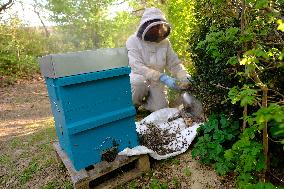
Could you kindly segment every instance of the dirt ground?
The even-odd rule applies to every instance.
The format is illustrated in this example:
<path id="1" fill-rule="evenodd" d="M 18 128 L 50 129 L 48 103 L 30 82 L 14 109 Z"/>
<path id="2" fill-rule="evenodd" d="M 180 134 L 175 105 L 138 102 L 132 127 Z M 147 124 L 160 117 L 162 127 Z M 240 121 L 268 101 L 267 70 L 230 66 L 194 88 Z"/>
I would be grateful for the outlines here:
<path id="1" fill-rule="evenodd" d="M 57 158 L 51 142 L 56 139 L 54 125 L 47 93 L 43 79 L 40 77 L 32 81 L 19 82 L 13 86 L 6 87 L 0 89 L 0 184 L 0 188 L 60 188 L 72 188 L 72 183 L 64 166 Z M 217 176 L 212 168 L 199 164 L 198 161 L 191 158 L 190 149 L 187 152 L 174 158 L 162 161 L 151 161 L 151 171 L 119 188 L 157 188 L 154 186 L 161 186 L 165 184 L 170 188 L 198 189 L 217 188 L 233 188 L 231 182 L 226 179 Z"/>

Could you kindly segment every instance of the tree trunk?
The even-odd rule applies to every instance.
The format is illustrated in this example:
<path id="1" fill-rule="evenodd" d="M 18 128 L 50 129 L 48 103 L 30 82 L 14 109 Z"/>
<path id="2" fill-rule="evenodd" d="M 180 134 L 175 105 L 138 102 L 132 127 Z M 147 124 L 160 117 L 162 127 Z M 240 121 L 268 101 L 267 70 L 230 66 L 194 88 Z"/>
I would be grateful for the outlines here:
<path id="1" fill-rule="evenodd" d="M 270 163 L 268 154 L 269 148 L 268 135 L 268 131 L 267 122 L 266 120 L 263 124 L 263 152 L 265 159 L 265 168 L 262 175 L 262 181 L 265 182 L 266 178 L 266 172 L 269 171 L 269 163 Z M 253 71 L 253 75 L 252 75 L 254 80 L 256 84 L 256 85 L 260 87 L 263 94 L 262 95 L 262 107 L 266 108 L 267 107 L 268 95 L 268 88 L 260 79 L 256 71 Z"/>
<path id="2" fill-rule="evenodd" d="M 268 150 L 269 146 L 268 139 L 268 132 L 267 121 L 265 121 L 263 127 L 264 125 L 263 132 L 263 152 L 265 159 L 265 166 L 263 178 L 263 181 L 265 181 L 265 176 L 267 171 L 269 171 L 269 163 Z M 263 94 L 262 99 L 262 107 L 265 107 L 266 109 L 267 105 L 268 93 L 268 89 L 265 85 L 262 89 Z"/>
<path id="3" fill-rule="evenodd" d="M 243 121 L 242 128 L 242 132 L 245 130 L 246 126 L 246 120 L 245 119 L 247 115 L 247 113 L 248 109 L 247 111 L 248 106 L 246 105 L 244 106 L 243 115 Z"/>
<path id="4" fill-rule="evenodd" d="M 241 3 L 242 10 L 241 11 L 241 32 L 243 35 L 245 28 L 245 17 L 246 7 L 245 0 L 242 0 Z"/>
<path id="5" fill-rule="evenodd" d="M 241 26 L 241 32 L 242 36 L 244 34 L 245 26 L 245 13 L 246 7 L 245 0 L 242 0 L 241 3 L 241 24 L 240 22 Z M 245 105 L 243 112 L 243 118 L 242 131 L 244 131 L 246 127 L 246 121 L 245 119 L 247 115 L 247 105 Z M 244 51 L 248 50 L 246 48 L 246 44 L 242 44 L 242 50 Z"/>
<path id="6" fill-rule="evenodd" d="M 92 49 L 93 48 L 96 49 L 100 48 L 100 39 L 97 33 L 97 32 L 96 28 L 98 27 L 93 26 L 95 27 L 91 27 L 90 31 L 91 33 L 91 38 L 93 45 Z"/>

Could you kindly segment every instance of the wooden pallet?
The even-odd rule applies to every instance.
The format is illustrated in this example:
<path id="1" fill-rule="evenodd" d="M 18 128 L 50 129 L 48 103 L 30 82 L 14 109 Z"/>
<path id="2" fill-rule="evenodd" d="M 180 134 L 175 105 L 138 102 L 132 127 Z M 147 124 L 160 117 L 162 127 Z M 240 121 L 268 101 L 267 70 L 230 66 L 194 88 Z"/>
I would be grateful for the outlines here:
<path id="1" fill-rule="evenodd" d="M 109 163 L 105 161 L 95 164 L 79 171 L 75 170 L 71 162 L 64 151 L 61 148 L 58 141 L 53 143 L 59 159 L 62 161 L 67 169 L 73 183 L 75 189 L 88 189 L 92 188 L 99 189 L 114 188 L 127 182 L 139 176 L 144 172 L 150 171 L 150 166 L 149 159 L 148 155 L 134 156 L 130 157 L 124 156 L 117 156 L 113 162 Z"/>

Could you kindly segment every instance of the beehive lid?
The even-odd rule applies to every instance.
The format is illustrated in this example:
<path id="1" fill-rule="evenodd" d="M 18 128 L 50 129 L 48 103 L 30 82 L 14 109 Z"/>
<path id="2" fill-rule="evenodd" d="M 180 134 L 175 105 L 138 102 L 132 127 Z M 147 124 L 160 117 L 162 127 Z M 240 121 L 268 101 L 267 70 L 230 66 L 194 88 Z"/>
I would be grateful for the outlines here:
<path id="1" fill-rule="evenodd" d="M 73 52 L 61 54 L 53 54 L 45 56 L 39 59 L 41 72 L 45 77 L 54 78 L 80 74 L 99 71 L 128 66 L 128 59 L 127 52 L 126 48 L 114 48 L 110 49 L 102 49 Z"/>

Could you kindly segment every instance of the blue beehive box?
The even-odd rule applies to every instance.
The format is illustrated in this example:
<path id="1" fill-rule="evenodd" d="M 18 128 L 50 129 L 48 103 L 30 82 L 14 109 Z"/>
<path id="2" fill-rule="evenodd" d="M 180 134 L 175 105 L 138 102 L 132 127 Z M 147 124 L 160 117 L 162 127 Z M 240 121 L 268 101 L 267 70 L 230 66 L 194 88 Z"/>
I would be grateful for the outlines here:
<path id="1" fill-rule="evenodd" d="M 102 54 L 95 52 L 95 56 L 102 56 L 100 60 L 105 60 L 104 56 L 112 56 L 114 61 L 120 61 L 117 68 L 114 63 L 90 61 L 90 64 L 101 64 L 95 68 L 90 65 L 87 67 L 93 72 L 87 72 L 86 68 L 76 70 L 71 67 L 71 72 L 68 68 L 68 64 L 80 64 L 80 62 L 65 62 L 63 72 L 56 70 L 57 62 L 55 62 L 57 55 L 50 55 L 41 59 L 41 70 L 45 79 L 56 127 L 56 131 L 61 147 L 66 153 L 73 164 L 75 169 L 79 170 L 88 166 L 99 162 L 103 160 L 108 152 L 118 152 L 127 147 L 133 147 L 138 145 L 138 140 L 135 125 L 135 109 L 132 103 L 129 77 L 130 69 L 127 65 L 127 52 L 123 49 L 105 49 L 111 53 Z M 60 64 L 65 61 L 64 56 L 75 56 L 80 56 L 84 62 L 85 51 L 71 54 L 61 54 Z M 47 67 L 53 68 L 46 71 Z M 54 70 L 55 73 L 49 70 Z"/>

